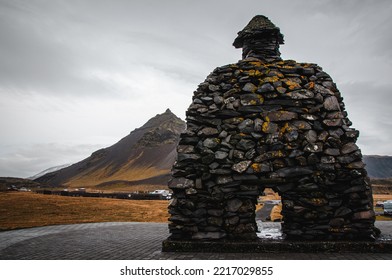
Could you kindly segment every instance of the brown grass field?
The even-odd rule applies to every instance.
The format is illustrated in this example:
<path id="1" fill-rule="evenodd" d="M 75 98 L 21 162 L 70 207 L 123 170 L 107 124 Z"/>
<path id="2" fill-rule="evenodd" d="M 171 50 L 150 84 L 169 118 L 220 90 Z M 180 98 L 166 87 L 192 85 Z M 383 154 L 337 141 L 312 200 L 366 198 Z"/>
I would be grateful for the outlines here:
<path id="1" fill-rule="evenodd" d="M 33 192 L 0 192 L 0 231 L 4 230 L 61 224 L 87 223 L 98 222 L 167 222 L 169 217 L 167 208 L 169 202 L 164 200 L 127 200 L 103 198 L 73 197 L 37 194 Z M 281 198 L 275 193 L 268 190 L 262 200 L 279 199 Z M 392 195 L 388 194 L 374 194 L 375 201 L 392 199 Z M 381 216 L 377 216 L 377 220 L 392 220 L 392 217 Z M 257 205 L 258 209 L 262 207 L 262 203 Z M 381 212 L 382 209 L 375 209 Z"/>
<path id="2" fill-rule="evenodd" d="M 139 200 L 128 200 L 101 198 L 71 197 L 38 194 L 30 192 L 0 192 L 0 230 L 5 230 L 49 225 L 82 223 L 103 222 L 167 222 L 168 215 L 167 207 L 169 202 L 161 200 L 151 200 L 147 201 Z"/>

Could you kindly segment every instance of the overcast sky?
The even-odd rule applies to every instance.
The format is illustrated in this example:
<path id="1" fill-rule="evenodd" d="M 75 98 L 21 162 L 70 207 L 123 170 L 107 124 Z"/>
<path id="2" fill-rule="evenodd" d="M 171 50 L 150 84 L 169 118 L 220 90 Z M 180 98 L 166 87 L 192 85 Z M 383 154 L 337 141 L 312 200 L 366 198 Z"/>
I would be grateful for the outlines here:
<path id="1" fill-rule="evenodd" d="M 50 167 L 80 161 L 98 149 L 112 145 L 151 118 L 169 108 L 183 120 L 195 89 L 215 67 L 239 61 L 242 52 L 231 45 L 238 32 L 257 14 L 267 15 L 285 36 L 285 44 L 281 48 L 282 58 L 317 63 L 332 76 L 343 96 L 353 126 L 362 132 L 358 142 L 363 154 L 392 155 L 391 135 L 392 53 L 392 1 L 338 0 L 298 1 L 278 0 L 164 0 L 58 0 L 0 0 L 0 176 L 28 177 Z"/>

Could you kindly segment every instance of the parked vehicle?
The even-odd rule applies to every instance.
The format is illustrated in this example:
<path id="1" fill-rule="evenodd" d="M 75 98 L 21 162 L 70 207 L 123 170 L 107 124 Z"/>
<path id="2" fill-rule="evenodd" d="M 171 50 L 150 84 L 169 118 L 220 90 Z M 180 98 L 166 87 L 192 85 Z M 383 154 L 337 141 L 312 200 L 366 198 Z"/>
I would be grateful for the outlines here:
<path id="1" fill-rule="evenodd" d="M 384 215 L 392 215 L 392 201 L 386 201 L 388 202 L 384 202 Z"/>
<path id="2" fill-rule="evenodd" d="M 167 200 L 171 199 L 172 194 L 167 190 L 156 190 L 152 192 L 149 193 L 152 194 L 160 195 L 166 199 L 169 199 Z"/>
<path id="3" fill-rule="evenodd" d="M 378 207 L 379 207 L 383 208 L 384 202 L 385 201 L 377 201 L 375 206 Z"/>

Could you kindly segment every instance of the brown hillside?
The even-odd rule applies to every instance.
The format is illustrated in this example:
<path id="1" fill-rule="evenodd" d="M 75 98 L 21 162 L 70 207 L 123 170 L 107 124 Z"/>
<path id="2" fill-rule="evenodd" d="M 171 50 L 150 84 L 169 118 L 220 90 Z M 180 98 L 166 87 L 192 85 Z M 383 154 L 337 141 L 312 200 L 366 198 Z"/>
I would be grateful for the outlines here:
<path id="1" fill-rule="evenodd" d="M 185 123 L 177 117 L 168 109 L 165 113 L 156 116 L 149 120 L 146 124 L 132 132 L 117 143 L 110 147 L 96 151 L 89 157 L 81 161 L 66 168 L 45 175 L 35 180 L 39 182 L 54 186 L 81 187 L 90 187 L 103 186 L 121 182 L 126 185 L 135 181 L 141 181 L 145 184 L 157 185 L 156 178 L 166 179 L 176 156 L 176 148 L 180 134 L 185 128 Z M 167 181 L 162 181 L 159 185 L 165 186 Z"/>

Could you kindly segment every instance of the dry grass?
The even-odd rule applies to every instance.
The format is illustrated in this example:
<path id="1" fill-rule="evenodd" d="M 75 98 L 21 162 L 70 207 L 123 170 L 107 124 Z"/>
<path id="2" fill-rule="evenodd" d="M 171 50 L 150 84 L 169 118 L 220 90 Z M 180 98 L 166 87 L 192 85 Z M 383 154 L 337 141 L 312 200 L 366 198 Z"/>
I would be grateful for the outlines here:
<path id="1" fill-rule="evenodd" d="M 376 220 L 379 221 L 392 221 L 392 217 L 390 216 L 378 215 L 377 217 L 376 215 Z"/>
<path id="2" fill-rule="evenodd" d="M 116 221 L 121 222 L 166 222 L 169 216 L 167 211 L 168 201 L 158 201 L 150 200 L 146 201 L 132 200 L 126 200 L 102 198 L 70 197 L 37 194 L 28 192 L 0 192 L 0 230 L 2 230 L 40 226 L 62 224 L 97 222 L 112 222 Z M 380 194 L 374 194 L 375 201 L 392 199 L 392 195 Z M 277 194 L 268 190 L 267 195 L 263 200 L 280 199 Z M 392 220 L 392 217 L 381 216 L 377 216 L 377 220 Z M 275 209 L 276 214 L 280 212 L 279 209 Z M 256 206 L 261 209 L 262 204 Z"/>
<path id="3" fill-rule="evenodd" d="M 373 194 L 373 198 L 374 202 L 380 201 L 391 200 L 392 200 L 392 194 Z"/>
<path id="4" fill-rule="evenodd" d="M 20 192 L 0 192 L 0 230 L 34 227 L 39 226 L 62 224 L 100 222 L 167 222 L 168 216 L 167 206 L 169 201 L 154 201 L 110 199 L 104 198 L 69 197 L 49 195 L 44 195 L 28 192 L 24 193 Z"/>

